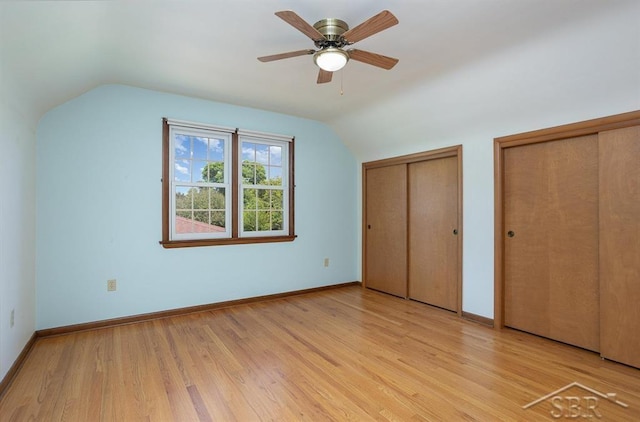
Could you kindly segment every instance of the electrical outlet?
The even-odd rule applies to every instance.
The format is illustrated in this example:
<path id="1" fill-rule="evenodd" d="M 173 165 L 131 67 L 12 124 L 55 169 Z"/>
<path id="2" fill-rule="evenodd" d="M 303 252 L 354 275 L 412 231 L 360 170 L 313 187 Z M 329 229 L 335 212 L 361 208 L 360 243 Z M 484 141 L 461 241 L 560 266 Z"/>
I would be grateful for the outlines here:
<path id="1" fill-rule="evenodd" d="M 15 309 L 13 309 L 11 310 L 10 319 L 10 327 L 13 327 L 15 323 Z"/>
<path id="2" fill-rule="evenodd" d="M 111 279 L 107 281 L 107 291 L 116 291 L 117 287 L 116 279 Z"/>
<path id="3" fill-rule="evenodd" d="M 329 267 L 329 258 L 324 258 L 324 267 Z"/>

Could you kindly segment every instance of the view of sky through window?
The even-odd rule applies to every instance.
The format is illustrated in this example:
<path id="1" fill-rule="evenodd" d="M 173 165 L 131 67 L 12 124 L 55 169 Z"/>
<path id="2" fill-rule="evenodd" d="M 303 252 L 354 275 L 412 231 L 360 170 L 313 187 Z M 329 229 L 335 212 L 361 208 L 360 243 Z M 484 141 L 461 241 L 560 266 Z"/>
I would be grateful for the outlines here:
<path id="1" fill-rule="evenodd" d="M 174 176 L 174 180 L 181 182 L 203 182 L 203 171 L 207 164 L 213 162 L 224 163 L 224 140 L 220 139 L 194 136 L 183 134 L 176 134 L 174 146 L 175 165 Z M 210 180 L 215 180 L 211 174 Z M 215 181 L 223 182 L 219 179 Z"/>

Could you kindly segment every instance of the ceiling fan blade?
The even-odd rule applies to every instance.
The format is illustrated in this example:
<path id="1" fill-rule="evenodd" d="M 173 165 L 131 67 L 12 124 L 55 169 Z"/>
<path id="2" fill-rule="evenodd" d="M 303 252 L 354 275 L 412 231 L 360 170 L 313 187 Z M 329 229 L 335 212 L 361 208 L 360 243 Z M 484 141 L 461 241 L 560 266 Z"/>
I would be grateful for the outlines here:
<path id="1" fill-rule="evenodd" d="M 398 63 L 398 59 L 378 54 L 356 49 L 347 50 L 348 52 L 350 59 L 351 59 L 375 66 L 388 70 L 392 68 Z"/>
<path id="2" fill-rule="evenodd" d="M 331 81 L 332 79 L 333 72 L 327 71 L 320 69 L 319 72 L 317 82 L 318 84 L 327 83 Z"/>
<path id="3" fill-rule="evenodd" d="M 274 14 L 279 17 L 285 21 L 313 40 L 322 40 L 326 37 L 315 28 L 304 20 L 298 15 L 292 11 L 279 11 Z"/>
<path id="4" fill-rule="evenodd" d="M 342 34 L 342 37 L 350 43 L 354 43 L 373 35 L 394 25 L 398 24 L 398 20 L 389 10 L 383 10 L 383 11 L 372 17 L 366 21 Z"/>
<path id="5" fill-rule="evenodd" d="M 294 57 L 305 55 L 310 55 L 315 53 L 315 51 L 310 49 L 308 50 L 301 50 L 283 53 L 273 55 L 258 57 L 258 60 L 262 62 L 267 62 L 284 59 Z"/>

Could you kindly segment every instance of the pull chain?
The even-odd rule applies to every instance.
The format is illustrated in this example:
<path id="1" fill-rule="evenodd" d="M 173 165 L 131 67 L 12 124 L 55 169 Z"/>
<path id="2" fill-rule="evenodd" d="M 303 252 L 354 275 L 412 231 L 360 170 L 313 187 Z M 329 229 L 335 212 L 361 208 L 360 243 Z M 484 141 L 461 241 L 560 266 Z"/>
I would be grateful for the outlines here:
<path id="1" fill-rule="evenodd" d="M 340 75 L 341 80 L 340 83 L 340 95 L 342 96 L 344 92 L 343 89 L 343 78 L 344 70 L 345 69 L 341 70 Z"/>

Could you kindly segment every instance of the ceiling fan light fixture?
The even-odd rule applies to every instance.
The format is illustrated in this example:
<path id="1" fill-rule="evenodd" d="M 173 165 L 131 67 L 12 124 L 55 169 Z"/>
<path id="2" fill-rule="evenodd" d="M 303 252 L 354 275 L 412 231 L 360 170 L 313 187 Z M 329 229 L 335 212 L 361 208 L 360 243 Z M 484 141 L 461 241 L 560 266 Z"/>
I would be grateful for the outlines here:
<path id="1" fill-rule="evenodd" d="M 362 50 L 349 48 L 346 52 L 344 48 L 398 24 L 398 20 L 389 10 L 384 10 L 353 28 L 349 28 L 348 24 L 340 19 L 330 18 L 323 19 L 317 22 L 312 26 L 292 10 L 282 10 L 274 14 L 312 40 L 316 49 L 300 50 L 266 56 L 258 57 L 260 62 L 268 62 L 307 55 L 313 55 L 315 64 L 320 68 L 317 80 L 317 84 L 323 84 L 331 81 L 333 73 L 343 68 L 349 60 L 353 60 L 388 70 L 397 65 L 398 59 Z"/>
<path id="2" fill-rule="evenodd" d="M 337 71 L 343 68 L 346 64 L 349 58 L 348 54 L 340 48 L 331 47 L 318 51 L 314 56 L 314 61 L 318 67 L 326 71 L 333 72 Z"/>

